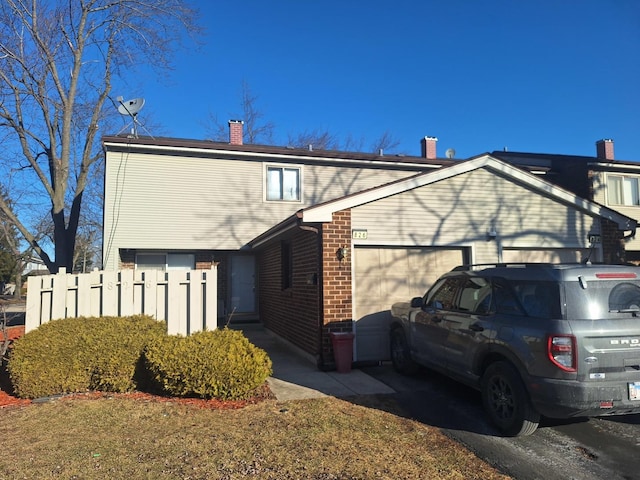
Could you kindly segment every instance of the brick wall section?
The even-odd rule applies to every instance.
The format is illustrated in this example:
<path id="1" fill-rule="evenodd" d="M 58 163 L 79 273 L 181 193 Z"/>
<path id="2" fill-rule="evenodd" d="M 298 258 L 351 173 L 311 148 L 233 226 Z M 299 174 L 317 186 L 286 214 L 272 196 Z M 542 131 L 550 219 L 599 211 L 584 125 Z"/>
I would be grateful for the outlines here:
<path id="1" fill-rule="evenodd" d="M 597 159 L 601 159 L 610 160 L 614 160 L 614 142 L 610 139 L 603 139 L 596 142 Z"/>
<path id="2" fill-rule="evenodd" d="M 120 249 L 120 269 L 135 269 L 135 250 L 124 250 Z"/>
<path id="3" fill-rule="evenodd" d="M 205 251 L 197 251 L 195 254 L 195 269 L 210 269 L 216 261 L 218 265 L 217 273 L 218 291 L 218 303 L 221 308 L 227 293 L 227 275 L 228 255 L 211 250 Z M 120 249 L 120 269 L 135 269 L 135 260 L 136 250 L 132 249 Z M 226 305 L 224 305 L 223 314 L 229 313 L 226 310 Z"/>
<path id="4" fill-rule="evenodd" d="M 214 262 L 214 251 L 197 251 L 195 254 L 195 269 L 210 269 Z M 135 268 L 135 260 L 136 250 L 132 249 L 125 250 L 120 250 L 120 269 L 131 269 Z"/>
<path id="5" fill-rule="evenodd" d="M 437 159 L 437 143 L 438 139 L 435 137 L 425 137 L 421 140 L 422 154 L 423 157 L 429 159 Z"/>
<path id="6" fill-rule="evenodd" d="M 228 283 L 227 279 L 229 278 L 228 270 L 230 261 L 229 260 L 229 255 L 217 253 L 215 258 L 218 263 L 217 269 L 218 277 L 218 307 L 222 314 L 223 315 L 227 315 L 231 312 L 226 302 L 228 298 Z M 219 318 L 219 326 L 221 326 L 224 319 Z"/>
<path id="7" fill-rule="evenodd" d="M 229 123 L 230 133 L 230 145 L 243 145 L 243 121 L 234 120 L 230 120 Z"/>
<path id="8" fill-rule="evenodd" d="M 321 341 L 322 349 L 322 356 L 325 365 L 333 361 L 333 351 L 329 332 L 352 332 L 352 286 L 351 263 L 352 254 L 351 247 L 351 210 L 344 210 L 333 214 L 333 222 L 323 225 L 322 233 L 323 251 L 322 257 L 323 271 L 322 285 L 323 289 L 323 320 Z M 347 257 L 340 261 L 337 257 L 337 250 L 343 247 L 349 248 Z"/>
<path id="9" fill-rule="evenodd" d="M 199 251 L 195 253 L 195 269 L 210 269 L 214 263 L 214 251 Z"/>
<path id="10" fill-rule="evenodd" d="M 272 241 L 258 256 L 259 288 L 259 308 L 261 319 L 266 327 L 315 357 L 320 364 L 319 333 L 320 319 L 319 300 L 320 292 L 318 283 L 319 271 L 319 241 L 317 232 L 298 229 L 288 240 L 291 246 L 292 262 L 292 284 L 290 288 L 282 289 L 281 241 Z"/>
<path id="11" fill-rule="evenodd" d="M 601 219 L 602 231 L 601 239 L 603 250 L 603 262 L 610 264 L 622 264 L 626 262 L 625 248 L 622 231 L 618 230 L 617 224 L 607 219 L 603 218 Z"/>

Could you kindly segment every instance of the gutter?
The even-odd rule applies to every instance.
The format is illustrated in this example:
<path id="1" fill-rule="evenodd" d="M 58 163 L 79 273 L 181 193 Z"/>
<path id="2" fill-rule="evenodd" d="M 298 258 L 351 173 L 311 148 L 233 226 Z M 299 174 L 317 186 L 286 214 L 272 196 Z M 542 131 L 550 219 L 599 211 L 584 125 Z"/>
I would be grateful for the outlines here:
<path id="1" fill-rule="evenodd" d="M 301 225 L 302 221 L 302 211 L 300 210 L 280 223 L 272 227 L 246 244 L 252 249 L 258 248 L 273 239 Z"/>

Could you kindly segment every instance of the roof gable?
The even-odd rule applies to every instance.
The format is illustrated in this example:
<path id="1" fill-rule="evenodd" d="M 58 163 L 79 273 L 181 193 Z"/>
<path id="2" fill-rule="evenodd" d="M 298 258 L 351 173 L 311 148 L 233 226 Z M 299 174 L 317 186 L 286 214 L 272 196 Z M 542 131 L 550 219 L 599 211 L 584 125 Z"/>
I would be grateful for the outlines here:
<path id="1" fill-rule="evenodd" d="M 299 214 L 305 223 L 330 222 L 334 212 L 358 206 L 410 190 L 445 180 L 452 177 L 481 169 L 485 169 L 499 174 L 508 179 L 525 185 L 541 194 L 582 211 L 597 216 L 606 218 L 616 223 L 621 230 L 635 230 L 637 222 L 632 219 L 599 204 L 591 202 L 519 168 L 499 160 L 488 154 L 484 154 L 434 171 L 422 173 L 361 192 L 303 209 Z"/>

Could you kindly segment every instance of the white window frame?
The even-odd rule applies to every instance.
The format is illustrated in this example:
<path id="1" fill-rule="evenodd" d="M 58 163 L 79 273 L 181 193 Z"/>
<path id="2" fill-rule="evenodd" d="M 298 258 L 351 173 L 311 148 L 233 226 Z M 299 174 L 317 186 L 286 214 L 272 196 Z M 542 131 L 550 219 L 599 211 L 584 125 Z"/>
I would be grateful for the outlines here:
<path id="1" fill-rule="evenodd" d="M 302 166 L 298 165 L 284 164 L 265 164 L 264 169 L 264 201 L 270 202 L 302 203 L 303 193 L 302 189 L 303 181 L 303 171 Z M 275 171 L 276 170 L 281 171 L 280 180 L 282 180 L 286 171 L 293 171 L 297 172 L 297 182 L 298 198 L 288 199 L 285 194 L 281 184 L 279 184 L 279 191 L 278 198 L 274 198 L 270 194 L 269 190 L 270 184 L 270 172 Z"/>
<path id="2" fill-rule="evenodd" d="M 179 270 L 191 270 L 195 269 L 195 254 L 191 253 L 171 252 L 137 252 L 135 260 L 135 270 L 158 270 L 162 271 Z M 141 269 L 138 260 L 140 256 L 151 256 L 158 257 L 159 262 L 155 266 L 151 266 L 152 264 L 143 265 Z M 185 266 L 188 262 L 191 266 Z M 161 261 L 162 257 L 164 257 L 164 262 Z"/>
<path id="3" fill-rule="evenodd" d="M 617 174 L 607 175 L 607 199 L 608 205 L 631 206 L 640 206 L 640 176 Z"/>

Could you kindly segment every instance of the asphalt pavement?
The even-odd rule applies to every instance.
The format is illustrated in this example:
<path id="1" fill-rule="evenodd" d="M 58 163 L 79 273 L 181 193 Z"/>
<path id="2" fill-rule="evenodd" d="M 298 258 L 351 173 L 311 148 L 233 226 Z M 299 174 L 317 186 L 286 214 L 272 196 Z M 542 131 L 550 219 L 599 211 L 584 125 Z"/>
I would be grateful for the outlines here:
<path id="1" fill-rule="evenodd" d="M 24 325 L 25 319 L 25 310 L 26 306 L 25 301 L 15 301 L 12 296 L 4 296 L 0 296 L 0 314 L 6 316 L 7 326 L 11 326 Z"/>

